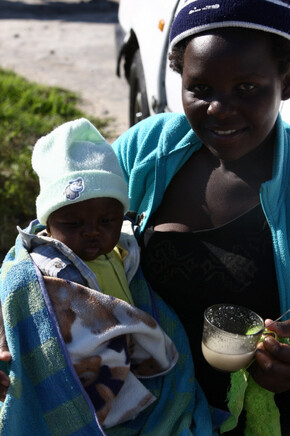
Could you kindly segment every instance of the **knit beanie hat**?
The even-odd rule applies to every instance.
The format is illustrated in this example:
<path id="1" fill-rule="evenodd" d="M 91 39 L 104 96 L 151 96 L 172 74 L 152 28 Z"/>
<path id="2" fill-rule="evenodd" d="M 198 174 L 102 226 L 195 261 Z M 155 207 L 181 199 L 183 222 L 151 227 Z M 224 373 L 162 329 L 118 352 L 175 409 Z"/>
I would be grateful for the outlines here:
<path id="1" fill-rule="evenodd" d="M 65 123 L 37 141 L 32 154 L 32 166 L 39 178 L 40 188 L 40 193 L 36 200 L 37 218 L 41 224 L 46 225 L 49 216 L 53 211 L 70 204 L 94 198 L 107 197 L 119 200 L 124 208 L 125 213 L 128 209 L 129 205 L 127 184 L 124 179 L 121 168 L 112 147 L 105 140 L 94 126 L 86 119 L 82 118 L 77 120 Z"/>
<path id="2" fill-rule="evenodd" d="M 290 39 L 290 0 L 183 0 L 180 5 L 172 25 L 170 37 L 170 47 L 171 49 L 180 41 L 189 36 L 214 29 L 228 27 L 236 27 L 264 31 L 276 34 L 286 38 Z"/>

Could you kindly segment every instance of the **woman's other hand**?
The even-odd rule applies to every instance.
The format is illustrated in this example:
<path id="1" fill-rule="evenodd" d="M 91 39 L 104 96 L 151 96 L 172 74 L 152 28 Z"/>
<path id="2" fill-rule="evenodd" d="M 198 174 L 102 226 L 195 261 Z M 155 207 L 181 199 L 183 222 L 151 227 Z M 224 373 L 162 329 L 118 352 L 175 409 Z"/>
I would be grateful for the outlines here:
<path id="1" fill-rule="evenodd" d="M 1 302 L 0 305 L 0 361 L 7 362 L 11 361 L 12 356 L 11 355 L 7 344 L 3 320 Z M 2 371 L 0 371 L 0 401 L 4 401 L 5 399 L 10 382 L 9 377 Z"/>
<path id="2" fill-rule="evenodd" d="M 5 399 L 10 382 L 9 377 L 2 371 L 0 371 L 0 401 L 4 401 Z M 6 344 L 6 348 L 5 346 L 0 347 L 0 361 L 2 361 L 7 362 L 11 360 L 11 355 Z"/>
<path id="3" fill-rule="evenodd" d="M 250 368 L 250 372 L 256 382 L 264 388 L 275 393 L 280 393 L 290 389 L 290 345 L 285 344 L 278 341 L 271 335 L 267 335 L 263 342 L 259 343 L 255 356 L 256 360 Z M 290 338 L 290 320 L 283 322 L 274 322 L 268 329 L 274 332 L 281 338 Z M 268 318 L 265 322 L 266 327 L 273 321 Z"/>

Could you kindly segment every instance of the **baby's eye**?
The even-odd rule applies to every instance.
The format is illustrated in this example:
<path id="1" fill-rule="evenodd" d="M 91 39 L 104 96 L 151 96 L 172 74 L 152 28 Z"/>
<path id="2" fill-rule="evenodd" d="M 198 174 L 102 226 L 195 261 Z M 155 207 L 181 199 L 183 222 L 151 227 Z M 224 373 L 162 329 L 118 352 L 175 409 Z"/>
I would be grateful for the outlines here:
<path id="1" fill-rule="evenodd" d="M 112 220 L 112 218 L 102 218 L 101 222 L 103 223 L 101 224 L 107 224 L 111 222 Z"/>
<path id="2" fill-rule="evenodd" d="M 75 221 L 72 221 L 68 222 L 63 222 L 62 224 L 67 227 L 76 227 L 81 225 L 81 222 Z"/>

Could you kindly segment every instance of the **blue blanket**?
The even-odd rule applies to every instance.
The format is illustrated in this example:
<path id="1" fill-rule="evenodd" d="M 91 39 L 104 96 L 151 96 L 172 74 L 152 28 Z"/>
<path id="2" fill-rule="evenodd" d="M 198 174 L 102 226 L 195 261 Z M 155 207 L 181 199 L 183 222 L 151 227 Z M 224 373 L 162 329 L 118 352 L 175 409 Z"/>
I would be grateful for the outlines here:
<path id="1" fill-rule="evenodd" d="M 142 412 L 135 419 L 105 431 L 99 425 L 94 408 L 73 367 L 53 312 L 42 277 L 36 269 L 28 253 L 18 237 L 14 248 L 9 251 L 2 265 L 0 277 L 0 291 L 7 342 L 13 359 L 9 364 L 1 363 L 1 367 L 9 376 L 11 382 L 5 402 L 0 404 L 0 432 L 1 436 L 40 435 L 59 435 L 90 436 L 94 435 L 123 436 L 143 435 L 174 436 L 207 436 L 212 435 L 211 417 L 206 400 L 194 376 L 194 370 L 189 346 L 186 335 L 176 315 L 149 289 L 140 269 L 130 286 L 135 305 L 152 315 L 159 323 L 176 345 L 180 356 L 177 365 L 166 375 L 142 381 L 147 388 L 157 397 L 157 401 Z"/>

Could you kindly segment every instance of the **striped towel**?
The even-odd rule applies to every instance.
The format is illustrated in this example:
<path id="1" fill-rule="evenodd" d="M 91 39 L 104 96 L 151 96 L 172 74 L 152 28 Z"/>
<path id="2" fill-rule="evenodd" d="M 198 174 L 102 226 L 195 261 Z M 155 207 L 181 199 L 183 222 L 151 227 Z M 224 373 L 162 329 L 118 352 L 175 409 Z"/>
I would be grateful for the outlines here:
<path id="1" fill-rule="evenodd" d="M 53 435 L 96 436 L 101 435 L 116 436 L 147 435 L 158 436 L 212 436 L 211 417 L 206 400 L 194 376 L 194 369 L 186 335 L 176 315 L 149 289 L 140 269 L 129 286 L 136 306 L 153 316 L 177 346 L 179 357 L 178 362 L 170 372 L 158 377 L 141 379 L 144 386 L 156 397 L 155 401 L 135 418 L 105 430 L 101 427 L 94 406 L 75 371 L 62 337 L 59 326 L 55 319 L 42 276 L 37 272 L 29 255 L 18 236 L 15 246 L 9 251 L 2 265 L 0 277 L 0 295 L 8 345 L 12 356 L 12 363 L 1 362 L 1 367 L 9 376 L 11 382 L 6 399 L 0 410 L 0 432 L 1 436 L 44 435 Z"/>

